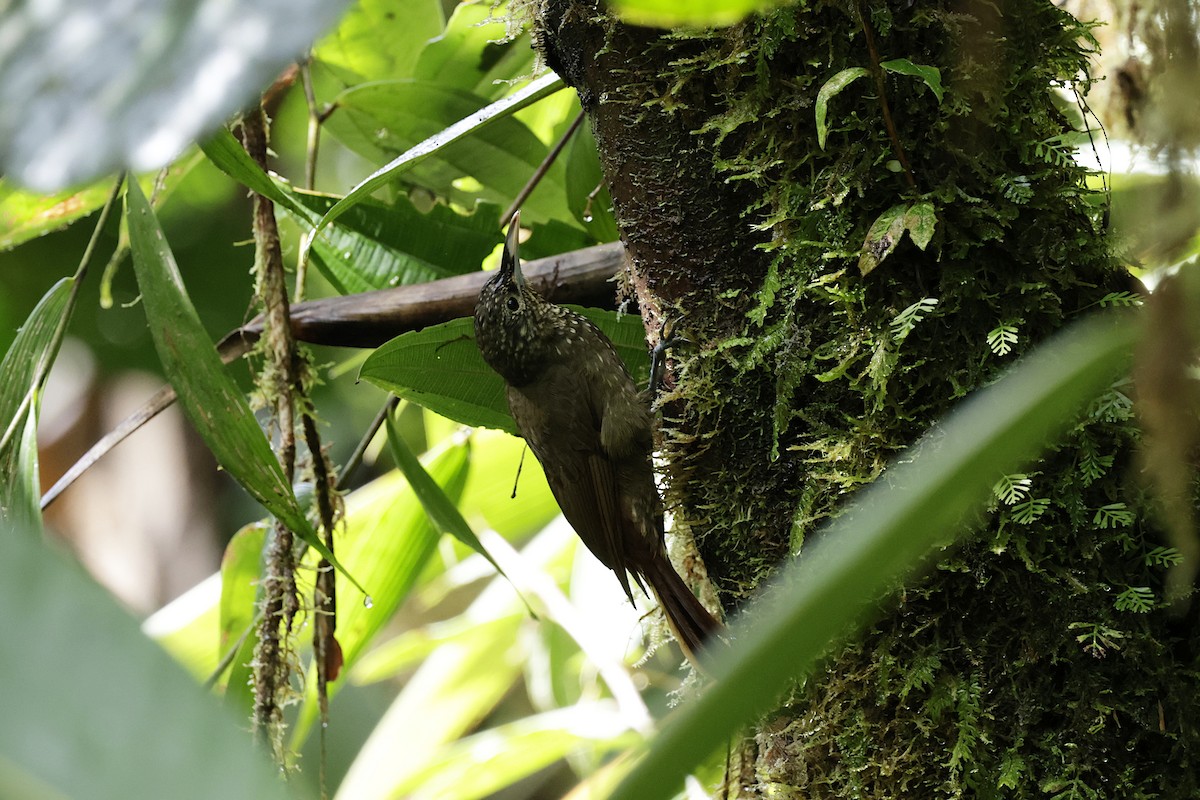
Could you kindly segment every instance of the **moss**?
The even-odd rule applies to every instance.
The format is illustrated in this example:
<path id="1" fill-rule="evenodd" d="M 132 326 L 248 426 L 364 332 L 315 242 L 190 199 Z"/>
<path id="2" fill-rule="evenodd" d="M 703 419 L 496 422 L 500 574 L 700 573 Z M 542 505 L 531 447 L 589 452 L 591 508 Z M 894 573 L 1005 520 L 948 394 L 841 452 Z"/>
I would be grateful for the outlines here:
<path id="1" fill-rule="evenodd" d="M 701 80 L 717 85 L 725 106 L 697 132 L 711 138 L 719 171 L 756 189 L 744 219 L 771 236 L 760 248 L 772 256 L 758 291 L 742 301 L 743 330 L 724 338 L 714 329 L 688 332 L 706 345 L 680 363 L 677 413 L 668 421 L 668 450 L 675 506 L 701 534 L 699 546 L 729 605 L 753 592 L 775 560 L 789 556 L 895 455 L 969 392 L 993 380 L 1019 355 L 1129 283 L 1111 255 L 1102 222 L 1104 198 L 1085 188 L 1086 173 L 1070 158 L 1071 131 L 1049 88 L 1083 82 L 1090 40 L 1086 29 L 1046 1 L 1016 0 L 1001 5 L 876 3 L 870 21 L 881 57 L 938 67 L 946 96 L 939 102 L 928 84 L 907 75 L 886 74 L 887 100 L 916 185 L 907 182 L 869 76 L 830 99 L 827 148 L 816 146 L 815 97 L 830 76 L 871 62 L 853 4 L 803 3 L 744 25 L 680 66 L 674 81 Z M 1117 384 L 1051 454 L 1029 468 L 980 520 L 978 534 L 884 614 L 867 637 L 834 657 L 759 734 L 759 788 L 782 797 L 1185 797 L 1198 791 L 1191 759 L 1199 714 L 1193 645 L 1161 608 L 1162 566 L 1143 491 L 1129 479 L 1135 442 L 1127 387 Z M 891 207 L 931 203 L 937 226 L 924 249 L 908 236 L 865 278 L 856 265 L 873 222 Z"/>
<path id="2" fill-rule="evenodd" d="M 1128 277 L 1112 256 L 1103 223 L 1106 197 L 1087 190 L 1087 173 L 1071 159 L 1073 132 L 1050 86 L 1085 85 L 1089 32 L 1048 1 L 871 3 L 868 21 L 880 59 L 937 68 L 938 81 L 891 71 L 881 76 L 893 126 L 885 125 L 878 86 L 870 72 L 827 100 L 828 140 L 819 146 L 816 107 L 820 89 L 843 70 L 873 66 L 856 2 L 798 2 L 727 31 L 664 34 L 619 26 L 586 0 L 542 0 L 539 42 L 590 110 L 643 312 L 679 314 L 692 348 L 676 352 L 675 387 L 663 402 L 669 502 L 682 527 L 691 531 L 727 607 L 743 603 L 779 561 L 794 556 L 859 488 L 971 391 L 996 379 L 1019 355 L 1128 286 Z M 1126 384 L 1117 383 L 1050 453 L 1019 475 L 999 476 L 996 501 L 976 521 L 974 535 L 884 609 L 867 635 L 836 653 L 758 730 L 756 772 L 747 793 L 779 797 L 1187 797 L 1196 793 L 1197 646 L 1190 621 L 1170 620 L 1162 606 L 1163 568 L 1176 555 L 1159 545 L 1142 490 L 1130 480 L 1136 440 Z M 865 248 L 880 262 L 864 277 L 858 265 Z M 905 224 L 884 232 L 872 227 L 888 214 Z"/>

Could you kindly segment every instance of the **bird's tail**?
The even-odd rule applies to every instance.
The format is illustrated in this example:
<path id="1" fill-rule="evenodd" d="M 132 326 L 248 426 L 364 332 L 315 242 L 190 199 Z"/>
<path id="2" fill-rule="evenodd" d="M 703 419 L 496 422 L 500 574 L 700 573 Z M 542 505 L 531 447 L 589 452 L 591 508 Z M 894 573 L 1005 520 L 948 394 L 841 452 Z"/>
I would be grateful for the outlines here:
<path id="1" fill-rule="evenodd" d="M 668 624 L 690 662 L 702 670 L 696 656 L 703 648 L 712 644 L 718 634 L 724 630 L 723 624 L 712 615 L 697 598 L 675 570 L 665 553 L 653 559 L 644 571 L 643 575 L 664 610 Z"/>

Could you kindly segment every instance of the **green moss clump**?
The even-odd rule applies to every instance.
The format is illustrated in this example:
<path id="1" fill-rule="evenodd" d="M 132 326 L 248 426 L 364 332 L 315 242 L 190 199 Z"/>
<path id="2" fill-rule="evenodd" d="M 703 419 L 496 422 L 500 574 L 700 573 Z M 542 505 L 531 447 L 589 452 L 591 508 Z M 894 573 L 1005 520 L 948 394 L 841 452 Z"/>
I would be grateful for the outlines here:
<path id="1" fill-rule="evenodd" d="M 770 268 L 755 298 L 745 302 L 742 334 L 717 341 L 680 365 L 683 412 L 669 423 L 667 443 L 677 513 L 701 533 L 699 547 L 727 602 L 735 605 L 754 590 L 772 562 L 791 555 L 864 484 L 967 394 L 993 380 L 1023 352 L 1130 286 L 1128 276 L 1111 255 L 1103 224 L 1104 196 L 1087 188 L 1088 174 L 1071 156 L 1077 138 L 1054 88 L 1084 84 L 1091 39 L 1086 28 L 1044 0 L 1013 0 L 1003 4 L 876 2 L 867 18 L 879 57 L 937 68 L 941 84 L 893 70 L 882 75 L 896 136 L 886 126 L 873 74 L 861 77 L 827 100 L 828 139 L 817 145 L 816 106 L 821 87 L 844 70 L 873 64 L 855 3 L 798 3 L 709 42 L 710 52 L 681 66 L 682 77 L 713 82 L 726 107 L 698 133 L 714 143 L 723 176 L 756 187 L 744 221 L 769 235 Z M 836 655 L 759 734 L 759 788 L 807 797 L 1188 797 L 1200 792 L 1192 759 L 1200 711 L 1193 635 L 1162 609 L 1162 572 L 1176 554 L 1160 546 L 1131 466 L 1136 439 L 1127 384 L 1118 382 L 1047 456 L 1020 475 L 998 477 L 997 496 L 974 536 L 892 606 L 864 639 Z M 935 218 L 931 237 L 915 229 L 870 245 L 886 258 L 865 277 L 857 266 L 875 220 L 896 207 Z"/>

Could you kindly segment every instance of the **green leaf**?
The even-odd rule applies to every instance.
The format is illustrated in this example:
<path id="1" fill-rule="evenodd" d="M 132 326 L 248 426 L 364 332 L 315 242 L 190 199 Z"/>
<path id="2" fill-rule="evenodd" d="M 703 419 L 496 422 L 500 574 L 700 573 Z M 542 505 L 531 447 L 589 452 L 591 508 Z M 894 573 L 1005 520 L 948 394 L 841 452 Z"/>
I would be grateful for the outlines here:
<path id="1" fill-rule="evenodd" d="M 291 191 L 268 175 L 258 166 L 228 129 L 222 128 L 200 143 L 200 148 L 212 163 L 225 173 L 251 190 L 269 199 L 294 215 L 306 221 L 309 228 L 317 221 L 306 207 L 295 200 Z"/>
<path id="2" fill-rule="evenodd" d="M 337 19 L 346 3 L 324 0 L 176 0 L 166 3 L 155 0 L 133 0 L 118 4 L 98 4 L 90 0 L 65 0 L 51 14 L 36 4 L 4 4 L 5 45 L 0 51 L 0 108 L 21 110 L 0 117 L 0 171 L 21 184 L 41 191 L 56 191 L 126 167 L 135 172 L 156 171 L 254 97 L 303 52 L 322 30 Z"/>
<path id="3" fill-rule="evenodd" d="M 376 349 L 363 364 L 359 377 L 443 416 L 466 425 L 499 429 L 517 435 L 515 424 L 508 414 L 503 381 L 482 359 L 474 342 L 473 320 L 462 318 L 414 332 L 405 333 Z"/>
<path id="4" fill-rule="evenodd" d="M 1013 347 L 1019 340 L 1019 332 L 1016 326 L 1007 324 L 998 326 L 988 333 L 986 337 L 989 346 L 993 353 L 999 356 L 1005 356 L 1011 352 Z"/>
<path id="5" fill-rule="evenodd" d="M 526 662 L 517 650 L 521 623 L 525 620 L 525 608 L 504 585 L 505 594 L 497 596 L 493 585 L 464 614 L 476 623 L 455 645 L 436 649 L 414 674 L 364 744 L 338 790 L 341 797 L 397 797 L 390 787 L 404 784 L 415 774 L 423 771 L 448 742 L 452 742 L 479 723 L 511 689 Z"/>
<path id="6" fill-rule="evenodd" d="M 138 631 L 137 623 L 75 564 L 67 564 L 60 554 L 29 535 L 9 535 L 0 564 L 0 607 L 9 644 L 0 650 L 0 683 L 20 690 L 6 692 L 0 736 L 0 797 L 209 799 L 219 797 L 249 797 L 271 800 L 292 796 L 246 732 L 165 653 Z M 37 786 L 43 793 L 29 795 L 16 786 Z"/>
<path id="7" fill-rule="evenodd" d="M 753 13 L 764 11 L 781 4 L 785 0 L 613 0 L 612 5 L 624 20 L 635 24 L 668 28 L 679 27 L 721 27 L 734 25 Z"/>
<path id="8" fill-rule="evenodd" d="M 108 177 L 84 186 L 50 194 L 23 190 L 4 180 L 0 180 L 0 251 L 10 249 L 33 239 L 64 228 L 102 208 L 113 190 L 113 179 Z M 203 155 L 195 148 L 191 148 L 175 160 L 164 174 L 147 175 L 139 178 L 145 191 L 157 183 L 156 205 L 161 205 L 174 191 L 195 166 L 202 161 Z"/>
<path id="9" fill-rule="evenodd" d="M 805 675 L 831 642 L 849 637 L 869 610 L 930 552 L 960 534 L 971 511 L 986 502 L 997 474 L 1010 474 L 1050 445 L 1090 399 L 1110 385 L 1113 375 L 1128 365 L 1136 338 L 1136 321 L 1130 317 L 1105 315 L 1074 325 L 1025 358 L 1000 381 L 976 393 L 920 443 L 901 456 L 877 483 L 863 491 L 843 514 L 806 548 L 803 559 L 788 565 L 743 619 L 730 627 L 735 646 L 714 655 L 711 684 L 694 704 L 679 709 L 612 797 L 616 800 L 669 796 L 681 786 L 685 775 L 731 736 L 769 709 L 790 682 Z"/>
<path id="10" fill-rule="evenodd" d="M 369 199 L 359 203 L 324 230 L 309 246 L 313 261 L 339 292 L 346 294 L 426 282 L 479 269 L 485 259 L 503 240 L 499 224 L 500 208 L 490 204 L 482 204 L 470 215 L 460 214 L 443 204 L 437 204 L 427 213 L 421 212 L 402 194 L 391 206 Z M 309 211 L 297 221 L 306 227 L 329 211 L 340 198 L 334 196 L 296 191 L 291 196 Z"/>
<path id="11" fill-rule="evenodd" d="M 412 77 L 448 88 L 459 89 L 490 100 L 498 100 L 507 89 L 508 83 L 531 73 L 534 65 L 534 51 L 527 37 L 508 38 L 503 15 L 490 3 L 459 3 L 455 8 L 441 35 L 427 43 L 420 52 Z"/>
<path id="12" fill-rule="evenodd" d="M 219 605 L 219 652 L 224 657 L 232 648 L 237 647 L 226 684 L 224 699 L 226 704 L 248 719 L 253 712 L 254 696 L 252 659 L 258 642 L 256 620 L 258 605 L 262 556 L 268 534 L 268 526 L 259 521 L 245 526 L 236 532 L 225 549 L 220 570 L 221 589 Z"/>
<path id="13" fill-rule="evenodd" d="M 1146 613 L 1153 609 L 1155 602 L 1154 591 L 1148 586 L 1135 587 L 1129 586 L 1114 599 L 1114 607 L 1120 611 L 1129 611 L 1137 613 Z"/>
<path id="14" fill-rule="evenodd" d="M 128 182 L 126 216 L 135 270 L 153 340 L 169 381 L 177 393 L 182 408 L 221 466 L 270 512 L 341 570 L 340 564 L 318 537 L 306 518 L 268 442 L 242 394 L 224 370 L 223 364 L 188 298 L 180 274 L 156 218 L 136 181 Z"/>
<path id="15" fill-rule="evenodd" d="M 475 800 L 494 796 L 525 778 L 580 750 L 592 751 L 599 757 L 616 748 L 629 748 L 641 738 L 630 730 L 614 703 L 607 701 L 582 703 L 520 718 L 456 741 L 424 765 L 391 788 L 392 796 L 402 796 L 420 800 Z"/>
<path id="16" fill-rule="evenodd" d="M 471 215 L 462 215 L 443 205 L 437 205 L 427 214 L 420 213 L 406 197 L 401 196 L 390 206 L 369 198 L 353 206 L 353 212 L 334 225 L 326 227 L 309 243 L 314 262 L 341 293 L 348 294 L 403 284 L 423 282 L 475 269 L 502 239 L 498 226 L 499 210 L 484 203 Z M 334 196 L 300 191 L 262 171 L 228 130 L 222 130 L 201 145 L 206 155 L 221 170 L 250 189 L 269 198 L 309 232 L 340 199 Z"/>
<path id="17" fill-rule="evenodd" d="M 923 201 L 912 204 L 905 212 L 904 226 L 915 245 L 923 251 L 927 248 L 936 229 L 937 219 L 933 204 L 927 201 Z"/>
<path id="18" fill-rule="evenodd" d="M 907 231 L 916 246 L 923 250 L 929 245 L 936 227 L 936 214 L 931 203 L 922 200 L 921 202 L 895 205 L 880 214 L 869 229 L 860 254 L 859 268 L 862 275 L 867 275 L 892 253 Z"/>
<path id="19" fill-rule="evenodd" d="M 852 67 L 840 71 L 830 78 L 821 88 L 818 93 L 815 108 L 817 135 L 819 148 L 824 149 L 828 132 L 827 117 L 829 101 L 854 81 L 869 74 L 868 70 L 862 67 Z"/>
<path id="20" fill-rule="evenodd" d="M 335 634 L 342 650 L 345 673 L 350 671 L 407 598 L 435 552 L 441 533 L 432 524 L 412 488 L 399 472 L 392 472 L 351 493 L 346 502 L 345 526 L 337 535 L 337 550 L 347 567 L 373 588 L 369 607 L 364 593 L 340 581 L 337 586 L 338 618 Z M 469 471 L 469 451 L 465 444 L 455 443 L 428 458 L 425 469 L 452 503 L 460 497 Z M 304 704 L 293 732 L 293 744 L 298 748 L 317 719 L 315 671 L 311 670 Z M 345 682 L 340 679 L 329 686 L 331 698 L 339 692 Z"/>
<path id="21" fill-rule="evenodd" d="M 397 431 L 393 418 L 389 415 L 385 420 L 389 449 L 400 471 L 408 482 L 417 498 L 437 530 L 449 534 L 485 558 L 503 575 L 503 571 L 483 546 L 456 506 L 428 473 Z"/>
<path id="22" fill-rule="evenodd" d="M 312 50 L 314 60 L 329 68 L 342 83 L 350 85 L 371 81 L 411 77 L 418 58 L 427 41 L 442 33 L 444 21 L 441 0 L 409 0 L 401 6 L 390 0 L 358 0 L 342 18 L 337 27 Z"/>
<path id="23" fill-rule="evenodd" d="M 495 430 L 476 430 L 472 435 L 471 470 L 458 506 L 467 520 L 476 520 L 513 542 L 523 541 L 549 524 L 559 513 L 558 506 L 546 482 L 542 467 L 536 458 L 524 458 L 526 445 L 523 440 Z M 515 485 L 517 498 L 511 497 Z"/>
<path id="24" fill-rule="evenodd" d="M 515 434 L 519 434 L 508 412 L 503 380 L 483 361 L 474 342 L 473 320 L 461 318 L 443 324 L 404 334 L 383 345 L 371 354 L 363 365 L 359 377 L 446 417 L 467 425 L 500 429 Z M 571 307 L 589 318 L 609 336 L 637 382 L 644 383 L 648 371 L 648 359 L 641 320 L 629 314 L 619 317 L 614 312 Z"/>
<path id="25" fill-rule="evenodd" d="M 364 179 L 328 212 L 319 225 L 318 230 L 334 221 L 342 213 L 413 168 L 453 143 L 486 130 L 488 126 L 500 120 L 510 117 L 512 113 L 556 92 L 563 88 L 562 80 L 552 73 L 536 80 L 511 95 L 461 119 L 452 125 L 434 133 Z M 329 119 L 337 120 L 337 114 Z"/>
<path id="26" fill-rule="evenodd" d="M 66 278 L 59 281 L 43 296 L 18 333 L 0 365 L 0 375 L 5 376 L 0 388 L 0 520 L 16 530 L 42 531 L 42 519 L 39 504 L 40 488 L 38 480 L 36 434 L 40 394 L 33 385 L 40 370 L 43 383 L 54 355 L 56 332 L 63 321 L 75 282 L 74 278 Z"/>
<path id="27" fill-rule="evenodd" d="M 1031 478 L 1026 473 L 1015 473 L 1002 477 L 993 487 L 993 494 L 1007 505 L 1013 505 L 1025 499 L 1029 494 L 1033 483 Z"/>
<path id="28" fill-rule="evenodd" d="M 90 214 L 103 206 L 111 190 L 112 180 L 106 178 L 86 186 L 50 194 L 26 191 L 12 185 L 7 181 L 0 181 L 0 251 L 7 250 L 43 235 L 63 228 L 75 221 Z"/>
<path id="29" fill-rule="evenodd" d="M 612 199 L 602 173 L 591 126 L 585 122 L 575 134 L 567 153 L 565 186 L 569 211 L 598 242 L 615 241 L 620 237 L 612 207 Z"/>
<path id="30" fill-rule="evenodd" d="M 944 92 L 941 81 L 940 70 L 935 67 L 915 64 L 907 59 L 902 58 L 881 62 L 879 67 L 891 72 L 919 78 L 930 88 L 939 103 L 943 100 Z"/>
<path id="31" fill-rule="evenodd" d="M 939 301 L 935 298 L 926 297 L 914 302 L 897 314 L 891 323 L 892 334 L 896 342 L 902 342 L 912 331 L 918 325 L 936 308 Z"/>
<path id="32" fill-rule="evenodd" d="M 362 85 L 344 92 L 338 99 L 339 112 L 330 118 L 329 130 L 369 159 L 376 152 L 389 159 L 410 149 L 426 138 L 436 136 L 458 120 L 480 111 L 487 99 L 435 83 L 410 81 Z M 506 205 L 519 193 L 547 155 L 547 147 L 521 121 L 510 115 L 474 132 L 468 141 L 449 143 L 433 157 L 414 167 L 407 180 L 468 206 L 477 198 Z M 523 211 L 541 221 L 562 213 L 562 165 L 555 163 L 542 178 L 537 190 L 523 203 Z M 465 176 L 477 181 L 478 190 L 463 191 L 458 183 Z"/>

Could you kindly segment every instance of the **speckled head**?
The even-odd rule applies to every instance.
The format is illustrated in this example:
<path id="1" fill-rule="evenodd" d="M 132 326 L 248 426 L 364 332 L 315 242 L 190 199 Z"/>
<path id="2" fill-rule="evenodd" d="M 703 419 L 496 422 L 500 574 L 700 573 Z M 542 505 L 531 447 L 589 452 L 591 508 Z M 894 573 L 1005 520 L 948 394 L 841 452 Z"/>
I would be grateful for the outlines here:
<path id="1" fill-rule="evenodd" d="M 519 213 L 513 216 L 507 236 L 499 270 L 483 286 L 475 309 L 474 322 L 477 343 L 485 361 L 512 386 L 523 386 L 535 379 L 543 364 L 546 341 L 551 332 L 545 329 L 553 324 L 552 307 L 527 285 L 522 274 L 518 251 Z"/>

